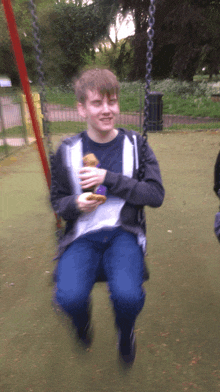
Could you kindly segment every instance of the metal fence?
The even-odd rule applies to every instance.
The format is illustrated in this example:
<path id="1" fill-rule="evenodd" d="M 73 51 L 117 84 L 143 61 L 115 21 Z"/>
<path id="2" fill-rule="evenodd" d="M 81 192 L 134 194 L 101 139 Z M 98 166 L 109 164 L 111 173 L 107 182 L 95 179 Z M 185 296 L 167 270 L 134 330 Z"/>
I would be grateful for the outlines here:
<path id="1" fill-rule="evenodd" d="M 35 140 L 34 134 L 27 134 L 27 128 L 25 123 L 21 96 L 17 94 L 6 94 L 1 96 L 0 91 L 0 159 L 11 154 L 15 150 L 31 143 Z M 72 107 L 67 107 L 63 105 L 49 104 L 47 106 L 48 119 L 50 122 L 50 129 L 52 134 L 73 134 L 81 131 L 85 129 L 86 125 L 78 114 L 76 108 Z M 181 130 L 181 125 L 186 124 L 193 124 L 214 123 L 220 122 L 220 119 L 202 118 L 195 118 L 187 116 L 169 115 L 163 113 L 163 108 L 162 95 L 153 94 L 152 101 L 150 105 L 150 131 L 160 131 L 165 130 L 178 123 Z M 140 102 L 140 110 L 132 113 L 120 113 L 117 117 L 117 126 L 124 127 L 130 129 L 132 128 L 142 133 L 143 117 L 143 109 Z"/>

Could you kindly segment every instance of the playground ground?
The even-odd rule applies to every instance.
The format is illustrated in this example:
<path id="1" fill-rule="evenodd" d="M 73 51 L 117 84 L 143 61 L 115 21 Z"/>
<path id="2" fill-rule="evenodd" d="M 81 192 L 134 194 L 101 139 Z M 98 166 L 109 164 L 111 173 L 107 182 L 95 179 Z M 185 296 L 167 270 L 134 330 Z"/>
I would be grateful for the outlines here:
<path id="1" fill-rule="evenodd" d="M 118 361 L 116 345 L 117 340 L 114 325 L 114 318 L 105 283 L 95 285 L 93 292 L 93 320 L 96 336 L 90 350 L 84 352 L 76 342 L 68 321 L 56 314 L 51 305 L 51 274 L 54 265 L 51 261 L 56 247 L 54 215 L 50 207 L 48 193 L 35 144 L 25 147 L 12 156 L 0 162 L 1 190 L 0 194 L 1 218 L 0 234 L 1 242 L 1 293 L 0 392 L 181 392 L 186 391 L 215 392 L 220 391 L 220 340 L 219 336 L 220 314 L 220 246 L 213 232 L 214 216 L 218 209 L 218 201 L 213 191 L 213 172 L 215 160 L 220 147 L 220 135 L 218 131 L 206 132 L 155 133 L 149 135 L 149 143 L 153 148 L 159 161 L 166 193 L 164 204 L 160 209 L 146 208 L 148 228 L 148 254 L 147 261 L 151 274 L 150 281 L 143 284 L 147 292 L 145 305 L 136 322 L 137 350 L 136 359 L 131 369 L 124 369 Z"/>

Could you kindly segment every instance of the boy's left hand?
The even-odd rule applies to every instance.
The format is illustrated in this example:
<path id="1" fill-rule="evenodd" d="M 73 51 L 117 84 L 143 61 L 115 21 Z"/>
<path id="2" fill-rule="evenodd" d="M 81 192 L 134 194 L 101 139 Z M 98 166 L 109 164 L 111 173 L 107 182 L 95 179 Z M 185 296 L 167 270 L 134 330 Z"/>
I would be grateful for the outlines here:
<path id="1" fill-rule="evenodd" d="M 79 172 L 79 177 L 81 181 L 80 184 L 82 188 L 83 189 L 90 188 L 94 186 L 98 186 L 102 184 L 104 182 L 107 171 L 108 170 L 103 169 L 88 167 L 83 167 Z"/>

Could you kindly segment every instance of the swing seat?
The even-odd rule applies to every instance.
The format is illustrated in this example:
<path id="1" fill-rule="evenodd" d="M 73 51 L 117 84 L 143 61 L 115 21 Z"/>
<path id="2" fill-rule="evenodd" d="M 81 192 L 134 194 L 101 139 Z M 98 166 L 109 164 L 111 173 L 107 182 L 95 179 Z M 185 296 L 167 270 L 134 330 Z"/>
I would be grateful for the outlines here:
<path id="1" fill-rule="evenodd" d="M 100 268 L 97 275 L 96 282 L 96 283 L 101 282 L 107 282 L 107 279 L 104 271 L 103 268 Z M 144 281 L 145 281 L 149 280 L 150 274 L 148 269 L 146 263 L 144 263 L 144 272 L 143 277 Z"/>
<path id="2" fill-rule="evenodd" d="M 107 282 L 107 278 L 105 274 L 104 270 L 101 266 L 98 271 L 95 283 L 102 282 Z M 144 262 L 144 267 L 143 280 L 145 281 L 149 280 L 150 276 L 150 275 L 146 262 Z M 57 275 L 58 261 L 53 272 L 53 282 L 56 283 L 57 281 Z"/>

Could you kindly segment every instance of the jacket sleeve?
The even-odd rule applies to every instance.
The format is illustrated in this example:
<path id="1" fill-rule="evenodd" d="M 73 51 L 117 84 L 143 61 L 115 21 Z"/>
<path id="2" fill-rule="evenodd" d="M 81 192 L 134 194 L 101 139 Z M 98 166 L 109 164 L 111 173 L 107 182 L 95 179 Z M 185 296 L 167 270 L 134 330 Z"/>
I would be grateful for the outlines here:
<path id="1" fill-rule="evenodd" d="M 139 182 L 137 179 L 127 177 L 121 174 L 111 172 L 107 171 L 105 179 L 103 183 L 114 196 L 118 196 L 125 200 L 129 203 L 135 205 L 147 206 L 154 207 L 160 207 L 163 203 L 165 192 L 162 183 L 159 165 L 155 156 L 151 148 L 147 145 L 145 168 L 145 176 L 144 180 Z"/>
<path id="2" fill-rule="evenodd" d="M 217 157 L 214 169 L 214 190 L 217 196 L 220 198 L 220 150 L 219 153 Z"/>
<path id="3" fill-rule="evenodd" d="M 70 177 L 67 166 L 64 164 L 65 158 L 65 149 L 63 145 L 61 145 L 58 150 L 51 163 L 51 185 L 50 198 L 52 206 L 55 212 L 61 217 L 65 220 L 76 220 L 81 213 L 77 207 L 76 200 L 77 196 L 74 192 L 71 185 L 70 181 Z"/>

